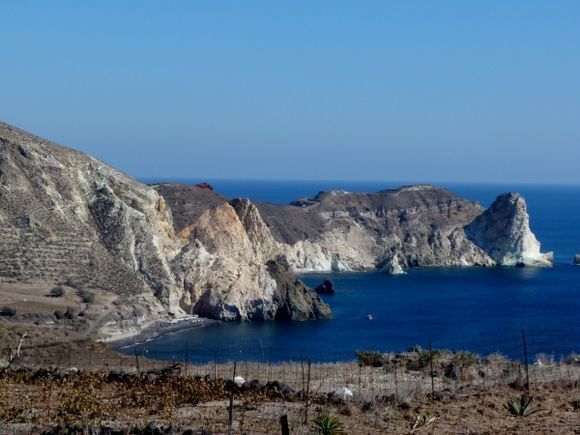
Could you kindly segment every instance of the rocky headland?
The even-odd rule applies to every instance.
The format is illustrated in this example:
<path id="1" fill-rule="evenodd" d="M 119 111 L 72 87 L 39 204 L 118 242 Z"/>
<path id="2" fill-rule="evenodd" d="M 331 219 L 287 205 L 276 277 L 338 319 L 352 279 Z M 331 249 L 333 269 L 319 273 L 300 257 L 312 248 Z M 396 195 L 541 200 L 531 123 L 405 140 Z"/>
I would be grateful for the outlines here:
<path id="1" fill-rule="evenodd" d="M 329 191 L 282 206 L 243 199 L 231 200 L 214 191 L 210 185 L 144 184 L 87 155 L 50 142 L 0 122 L 0 294 L 18 295 L 23 284 L 39 291 L 20 301 L 19 309 L 29 314 L 42 307 L 50 311 L 57 300 L 42 293 L 55 286 L 63 286 L 65 295 L 84 313 L 86 336 L 106 340 L 127 339 L 159 322 L 195 315 L 226 321 L 303 320 L 332 318 L 331 310 L 314 291 L 306 286 L 293 274 L 308 271 L 362 271 L 379 270 L 391 274 L 403 274 L 407 268 L 424 266 L 551 266 L 551 255 L 540 253 L 540 245 L 531 231 L 524 198 L 514 193 L 500 195 L 489 210 L 437 186 L 420 185 L 369 193 Z M 88 304 L 81 295 L 93 292 L 96 299 Z M 51 319 L 47 316 L 39 319 L 50 325 Z"/>

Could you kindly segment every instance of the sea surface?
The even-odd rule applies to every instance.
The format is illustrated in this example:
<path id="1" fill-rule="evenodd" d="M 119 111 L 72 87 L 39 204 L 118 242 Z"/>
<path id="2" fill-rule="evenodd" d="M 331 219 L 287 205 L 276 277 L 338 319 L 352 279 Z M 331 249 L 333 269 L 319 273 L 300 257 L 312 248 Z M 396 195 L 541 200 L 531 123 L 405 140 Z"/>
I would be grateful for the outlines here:
<path id="1" fill-rule="evenodd" d="M 517 268 L 416 268 L 401 276 L 391 276 L 375 273 L 322 273 L 301 275 L 301 279 L 311 286 L 316 286 L 325 279 L 332 279 L 337 291 L 335 295 L 323 296 L 334 312 L 334 320 L 324 321 L 223 324 L 184 331 L 125 348 L 125 352 L 145 354 L 151 357 L 201 362 L 235 360 L 298 360 L 329 361 L 354 359 L 356 349 L 372 349 L 382 351 L 401 351 L 416 345 L 457 350 L 466 350 L 482 354 L 499 352 L 514 358 L 524 358 L 524 341 L 531 357 L 543 354 L 558 360 L 580 350 L 580 267 L 572 266 L 572 259 L 580 250 L 580 186 L 442 184 L 448 189 L 488 207 L 498 194 L 510 191 L 520 192 L 527 201 L 532 230 L 542 244 L 542 251 L 554 251 L 556 264 L 552 269 Z M 404 183 L 384 182 L 296 181 L 252 181 L 210 180 L 215 190 L 231 198 L 242 197 L 282 204 L 326 190 L 372 191 L 399 186 Z M 191 183 L 208 180 L 170 180 Z"/>

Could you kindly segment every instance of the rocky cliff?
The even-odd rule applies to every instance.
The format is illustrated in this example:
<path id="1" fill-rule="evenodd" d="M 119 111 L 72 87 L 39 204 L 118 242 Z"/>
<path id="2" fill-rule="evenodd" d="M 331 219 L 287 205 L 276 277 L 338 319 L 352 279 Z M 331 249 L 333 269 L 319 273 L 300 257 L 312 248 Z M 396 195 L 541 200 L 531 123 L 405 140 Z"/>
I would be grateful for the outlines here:
<path id="1" fill-rule="evenodd" d="M 484 210 L 478 203 L 464 199 L 437 186 L 417 185 L 371 193 L 335 191 L 326 192 L 285 205 L 235 200 L 230 203 L 223 197 L 219 197 L 220 207 L 233 206 L 253 241 L 243 251 L 253 250 L 255 256 L 265 253 L 270 257 L 282 252 L 294 271 L 353 271 L 380 270 L 390 274 L 404 274 L 407 268 L 421 266 L 551 266 L 551 254 L 540 253 L 540 245 L 531 231 L 524 198 L 517 194 L 501 194 L 488 210 Z M 194 187 L 163 185 L 163 192 L 173 212 L 174 221 L 182 221 L 182 205 L 171 200 L 173 189 L 188 189 L 190 201 L 199 203 L 205 200 L 200 191 Z M 189 235 L 201 220 L 194 217 L 181 231 Z M 204 236 L 196 232 L 192 237 L 203 241 Z M 219 246 L 229 246 L 222 241 Z M 260 225 L 249 225 L 253 221 Z"/>
<path id="2" fill-rule="evenodd" d="M 489 209 L 484 212 L 465 228 L 468 238 L 485 251 L 493 260 L 496 264 L 504 266 L 550 266 L 554 260 L 551 253 L 544 254 L 540 252 L 540 244 L 530 229 L 526 204 L 522 196 L 516 193 L 507 193 L 499 196 Z"/>
<path id="3" fill-rule="evenodd" d="M 187 313 L 197 313 L 224 320 L 267 320 L 280 316 L 291 319 L 330 318 L 329 309 L 312 290 L 273 271 L 271 261 L 280 262 L 279 253 L 265 248 L 263 240 L 268 238 L 268 229 L 250 204 L 223 204 L 222 198 L 205 186 L 193 186 L 205 200 L 194 204 L 185 197 L 177 215 L 171 212 L 165 199 L 152 187 L 142 184 L 109 166 L 87 155 L 47 141 L 0 122 L 0 281 L 5 282 L 28 282 L 40 285 L 63 284 L 111 293 L 122 299 L 97 329 L 113 335 L 122 330 L 131 334 L 155 320 Z M 175 204 L 182 200 L 178 188 L 168 192 L 157 186 Z M 291 299 L 293 303 L 291 313 L 286 309 Z M 184 224 L 193 220 L 195 225 Z"/>
<path id="4" fill-rule="evenodd" d="M 478 204 L 464 199 L 436 186 L 422 185 L 371 193 L 323 192 L 314 197 L 298 201 L 286 207 L 282 213 L 275 213 L 272 207 L 264 207 L 263 216 L 279 240 L 287 243 L 286 254 L 296 270 L 360 270 L 379 269 L 391 274 L 402 274 L 405 268 L 417 266 L 510 266 L 517 265 L 550 266 L 551 254 L 540 254 L 540 246 L 531 231 L 525 201 L 517 194 L 500 195 L 487 211 Z M 291 225 L 297 214 L 302 214 L 301 220 L 310 220 L 310 225 L 317 228 L 308 235 Z"/>
<path id="5" fill-rule="evenodd" d="M 380 270 L 392 274 L 403 274 L 407 268 L 418 266 L 470 266 L 517 265 L 548 266 L 551 256 L 540 253 L 540 246 L 529 227 L 529 219 L 523 198 L 516 194 L 501 195 L 488 210 L 439 187 L 428 185 L 409 186 L 372 193 L 326 192 L 283 206 L 241 199 L 229 200 L 206 185 L 191 186 L 172 184 L 146 186 L 89 156 L 44 140 L 0 122 L 0 282 L 66 283 L 105 292 L 113 298 L 116 309 L 100 314 L 94 330 L 103 337 L 133 334 L 155 320 L 188 314 L 196 314 L 226 321 L 287 319 L 292 320 L 331 318 L 329 307 L 311 290 L 293 276 L 296 271 Z"/>

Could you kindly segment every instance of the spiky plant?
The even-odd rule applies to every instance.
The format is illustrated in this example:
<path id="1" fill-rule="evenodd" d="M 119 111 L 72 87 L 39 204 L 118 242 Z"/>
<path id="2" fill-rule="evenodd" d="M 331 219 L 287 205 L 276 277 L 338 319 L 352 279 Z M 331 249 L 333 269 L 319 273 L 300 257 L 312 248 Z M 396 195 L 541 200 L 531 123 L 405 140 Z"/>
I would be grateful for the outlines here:
<path id="1" fill-rule="evenodd" d="M 337 435 L 344 434 L 344 427 L 342 422 L 335 417 L 328 415 L 320 415 L 314 419 L 312 423 L 312 428 L 314 432 L 319 435 Z"/>
<path id="2" fill-rule="evenodd" d="M 519 401 L 512 399 L 507 400 L 504 406 L 512 415 L 519 417 L 526 417 L 533 414 L 538 411 L 531 411 L 531 404 L 533 400 L 533 396 L 529 396 L 526 394 L 522 394 Z"/>
<path id="3" fill-rule="evenodd" d="M 420 428 L 428 426 L 436 421 L 437 418 L 433 416 L 430 417 L 423 413 L 418 413 L 416 417 L 415 421 L 412 426 L 411 433 L 413 433 Z"/>

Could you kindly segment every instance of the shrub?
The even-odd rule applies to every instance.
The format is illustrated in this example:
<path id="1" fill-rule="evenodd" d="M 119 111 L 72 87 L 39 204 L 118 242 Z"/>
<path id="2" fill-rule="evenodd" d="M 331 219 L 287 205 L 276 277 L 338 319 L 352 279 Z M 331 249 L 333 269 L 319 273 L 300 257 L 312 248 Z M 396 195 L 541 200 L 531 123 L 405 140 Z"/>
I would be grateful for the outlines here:
<path id="1" fill-rule="evenodd" d="M 342 423 L 336 418 L 332 416 L 328 415 L 321 415 L 313 420 L 312 425 L 313 432 L 319 435 L 338 435 L 344 433 L 344 427 Z"/>
<path id="2" fill-rule="evenodd" d="M 379 367 L 384 364 L 384 358 L 382 354 L 376 351 L 366 350 L 357 350 L 355 353 L 358 358 L 359 366 L 366 366 Z"/>
<path id="3" fill-rule="evenodd" d="M 0 316 L 5 316 L 10 317 L 15 315 L 16 314 L 16 310 L 14 308 L 6 306 L 0 308 Z"/>
<path id="4" fill-rule="evenodd" d="M 94 302 L 94 293 L 90 292 L 83 288 L 78 288 L 76 292 L 77 294 L 81 299 L 83 303 L 90 304 Z"/>
<path id="5" fill-rule="evenodd" d="M 75 315 L 72 308 L 68 306 L 63 316 L 65 318 L 69 320 L 70 320 L 74 319 Z"/>
<path id="6" fill-rule="evenodd" d="M 52 288 L 49 294 L 50 297 L 60 297 L 64 296 L 65 292 L 65 290 L 62 286 L 58 286 L 53 288 Z"/>
<path id="7" fill-rule="evenodd" d="M 68 397 L 63 400 L 60 410 L 62 414 L 66 415 L 95 417 L 100 414 L 101 404 L 99 396 L 96 394 L 92 386 L 86 391 L 75 391 Z"/>
<path id="8" fill-rule="evenodd" d="M 419 349 L 417 350 L 418 356 L 418 360 L 408 360 L 406 366 L 408 370 L 422 370 L 430 366 L 431 360 L 431 355 L 434 361 L 441 353 L 439 350 L 433 349 L 431 353 L 429 350 L 424 351 Z"/>
<path id="9" fill-rule="evenodd" d="M 453 357 L 452 362 L 460 368 L 464 369 L 465 368 L 471 367 L 479 363 L 480 361 L 478 356 L 470 352 L 457 352 Z"/>
<path id="10" fill-rule="evenodd" d="M 416 415 L 416 418 L 412 426 L 411 433 L 413 433 L 422 427 L 426 427 L 430 425 L 435 422 L 437 418 L 433 416 L 428 416 L 424 413 L 420 413 Z"/>
<path id="11" fill-rule="evenodd" d="M 55 310 L 53 314 L 56 319 L 59 320 L 63 319 L 64 315 L 64 313 L 63 312 L 59 310 Z"/>
<path id="12" fill-rule="evenodd" d="M 520 417 L 525 417 L 533 414 L 538 411 L 531 411 L 531 404 L 534 396 L 528 396 L 527 394 L 523 394 L 520 398 L 519 402 L 513 399 L 507 400 L 504 406 L 512 415 Z"/>

